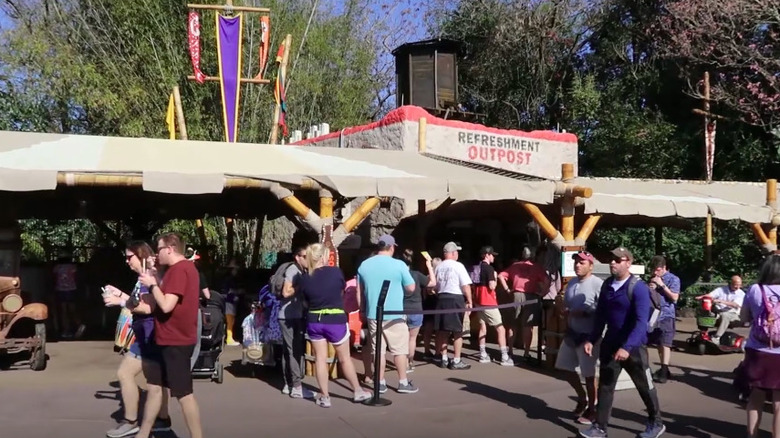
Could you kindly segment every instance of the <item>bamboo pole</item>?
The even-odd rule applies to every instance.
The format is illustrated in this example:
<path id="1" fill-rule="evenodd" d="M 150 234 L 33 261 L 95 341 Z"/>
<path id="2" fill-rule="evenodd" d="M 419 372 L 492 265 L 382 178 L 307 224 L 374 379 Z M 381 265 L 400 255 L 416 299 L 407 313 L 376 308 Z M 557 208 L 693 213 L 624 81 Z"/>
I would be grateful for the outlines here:
<path id="1" fill-rule="evenodd" d="M 298 216 L 302 218 L 306 218 L 310 212 L 310 208 L 301 202 L 297 197 L 293 196 L 290 196 L 280 199 L 291 208 Z"/>
<path id="2" fill-rule="evenodd" d="M 547 237 L 554 240 L 562 235 L 552 224 L 545 216 L 537 206 L 533 204 L 525 202 L 521 202 L 521 204 L 527 212 L 531 215 L 534 220 L 541 228 Z"/>
<path id="3" fill-rule="evenodd" d="M 557 182 L 555 186 L 554 193 L 557 196 L 568 196 L 575 197 L 590 198 L 593 193 L 593 189 L 589 187 L 585 186 L 574 185 L 565 183 Z"/>
<path id="4" fill-rule="evenodd" d="M 574 241 L 574 196 L 568 195 L 563 197 L 562 204 L 561 233 L 564 239 L 568 242 Z M 562 163 L 562 180 L 566 182 L 574 178 L 574 167 L 572 163 Z"/>
<path id="5" fill-rule="evenodd" d="M 324 219 L 325 218 L 333 218 L 333 200 L 332 196 L 320 196 L 320 217 Z"/>
<path id="6" fill-rule="evenodd" d="M 713 235 L 713 228 L 712 215 L 708 212 L 705 222 L 705 271 L 710 271 L 712 267 L 712 257 Z"/>
<path id="7" fill-rule="evenodd" d="M 187 6 L 188 9 L 204 10 L 211 10 L 222 11 L 231 10 L 237 12 L 244 12 L 266 14 L 270 14 L 271 10 L 268 8 L 259 7 L 237 6 L 232 6 L 232 1 L 228 1 L 226 5 L 197 4 L 188 3 Z"/>
<path id="8" fill-rule="evenodd" d="M 284 43 L 283 55 L 277 75 L 281 75 L 281 77 L 286 79 L 286 72 L 289 59 L 290 47 L 292 43 L 292 34 L 287 34 Z M 278 144 L 278 138 L 279 122 L 281 114 L 281 105 L 276 103 L 273 118 L 273 124 L 271 130 L 271 139 L 270 144 Z"/>
<path id="9" fill-rule="evenodd" d="M 347 233 L 351 233 L 380 203 L 380 199 L 377 197 L 373 197 L 367 199 L 359 206 L 357 210 L 352 213 L 349 218 L 344 221 L 342 225 L 344 229 Z"/>
<path id="10" fill-rule="evenodd" d="M 227 259 L 229 260 L 233 257 L 234 253 L 234 222 L 233 218 L 229 217 L 225 217 L 226 232 L 227 236 L 226 235 L 227 241 Z"/>
<path id="11" fill-rule="evenodd" d="M 183 109 L 179 87 L 178 85 L 173 87 L 174 102 L 176 114 L 177 123 L 179 128 L 180 136 L 180 140 L 188 140 L 188 137 Z"/>
<path id="12" fill-rule="evenodd" d="M 425 153 L 427 144 L 426 145 L 427 122 L 427 118 L 423 117 L 418 120 L 418 153 Z"/>
<path id="13" fill-rule="evenodd" d="M 240 84 L 270 84 L 271 81 L 269 79 L 247 78 L 240 78 Z M 217 76 L 205 76 L 203 79 L 207 82 L 219 82 L 220 78 Z M 192 75 L 188 75 L 187 79 L 191 81 L 195 81 L 196 77 Z"/>
<path id="14" fill-rule="evenodd" d="M 766 187 L 767 193 L 766 192 L 767 205 L 777 212 L 777 179 L 768 179 L 766 183 Z M 776 246 L 778 241 L 777 236 L 777 225 L 770 223 L 767 235 L 769 243 Z"/>
<path id="15" fill-rule="evenodd" d="M 751 223 L 750 226 L 752 230 L 760 245 L 766 245 L 770 243 L 769 238 L 759 223 Z"/>
<path id="16" fill-rule="evenodd" d="M 585 242 L 589 237 L 596 226 L 600 220 L 602 216 L 597 214 L 589 216 L 585 222 L 577 235 L 575 240 Z"/>

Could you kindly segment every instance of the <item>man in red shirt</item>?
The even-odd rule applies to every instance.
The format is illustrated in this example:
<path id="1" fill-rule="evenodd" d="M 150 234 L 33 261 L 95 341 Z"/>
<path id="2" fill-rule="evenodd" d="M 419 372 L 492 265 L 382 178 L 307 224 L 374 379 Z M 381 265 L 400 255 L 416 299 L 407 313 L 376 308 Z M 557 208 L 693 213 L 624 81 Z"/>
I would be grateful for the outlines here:
<path id="1" fill-rule="evenodd" d="M 482 260 L 479 266 L 479 282 L 475 284 L 475 299 L 477 306 L 498 306 L 497 296 L 496 298 L 497 275 L 493 266 L 496 254 L 498 255 L 491 246 L 486 246 L 480 249 L 480 254 Z M 479 344 L 480 356 L 480 363 L 491 363 L 492 360 L 486 351 L 486 344 L 487 326 L 494 327 L 497 333 L 497 342 L 499 346 L 501 354 L 501 359 L 500 364 L 503 366 L 514 366 L 514 363 L 508 353 L 508 348 L 506 344 L 506 334 L 502 319 L 501 312 L 497 309 L 488 309 L 480 312 Z"/>
<path id="2" fill-rule="evenodd" d="M 147 287 L 157 303 L 157 309 L 154 314 L 155 332 L 155 341 L 161 350 L 159 360 L 143 358 L 142 365 L 148 388 L 148 392 L 142 424 L 135 438 L 148 438 L 162 403 L 163 387 L 170 389 L 171 396 L 177 398 L 181 406 L 185 420 L 192 438 L 203 438 L 198 404 L 194 396 L 190 361 L 196 345 L 199 341 L 198 324 L 198 316 L 200 280 L 197 268 L 184 255 L 185 245 L 182 237 L 175 233 L 168 233 L 157 239 L 158 265 L 167 266 L 161 285 L 158 286 L 156 277 L 150 273 L 143 273 L 138 279 Z"/>
<path id="3" fill-rule="evenodd" d="M 544 270 L 532 261 L 532 254 L 530 248 L 524 247 L 520 262 L 514 263 L 498 276 L 500 284 L 507 290 L 513 293 L 514 303 L 524 303 L 530 300 L 538 300 L 532 304 L 523 304 L 509 312 L 504 320 L 507 332 L 507 343 L 511 353 L 514 346 L 515 332 L 518 325 L 520 326 L 524 351 L 524 358 L 529 360 L 533 333 L 533 327 L 538 326 L 541 318 L 541 304 L 542 292 L 546 292 L 549 287 L 548 279 Z"/>

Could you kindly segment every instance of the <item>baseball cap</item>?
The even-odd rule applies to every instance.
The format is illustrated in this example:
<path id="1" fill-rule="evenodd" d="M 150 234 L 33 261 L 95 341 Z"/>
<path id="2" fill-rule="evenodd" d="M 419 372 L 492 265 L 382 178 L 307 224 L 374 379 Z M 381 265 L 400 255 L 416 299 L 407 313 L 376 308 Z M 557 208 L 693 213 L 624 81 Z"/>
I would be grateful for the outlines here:
<path id="1" fill-rule="evenodd" d="M 462 247 L 461 247 L 454 242 L 449 242 L 444 245 L 443 250 L 444 253 L 451 253 L 457 251 L 462 250 Z"/>
<path id="2" fill-rule="evenodd" d="M 483 246 L 480 250 L 480 256 L 484 257 L 484 256 L 489 254 L 494 256 L 499 254 L 494 250 L 495 249 L 491 246 Z"/>
<path id="3" fill-rule="evenodd" d="M 388 248 L 397 245 L 394 237 L 388 234 L 383 234 L 385 235 L 380 236 L 378 240 L 379 247 L 383 247 Z"/>
<path id="4" fill-rule="evenodd" d="M 619 258 L 625 258 L 632 262 L 633 262 L 634 258 L 632 253 L 627 249 L 623 247 L 619 247 L 612 250 L 611 253 L 614 257 Z"/>
<path id="5" fill-rule="evenodd" d="M 581 260 L 588 261 L 593 264 L 594 262 L 595 264 L 595 257 L 590 253 L 586 251 L 580 251 L 572 255 L 572 259 L 575 260 L 579 259 Z"/>

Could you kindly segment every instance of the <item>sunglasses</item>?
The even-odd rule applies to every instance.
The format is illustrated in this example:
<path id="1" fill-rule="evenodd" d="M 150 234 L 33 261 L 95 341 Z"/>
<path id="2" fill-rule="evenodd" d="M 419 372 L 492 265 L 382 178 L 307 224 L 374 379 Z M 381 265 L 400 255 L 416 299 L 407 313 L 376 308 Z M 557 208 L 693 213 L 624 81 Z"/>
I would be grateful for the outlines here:
<path id="1" fill-rule="evenodd" d="M 135 254 L 131 254 L 129 255 L 125 254 L 126 261 L 129 262 L 132 258 L 136 256 Z"/>
<path id="2" fill-rule="evenodd" d="M 620 263 L 625 261 L 629 261 L 630 260 L 624 257 L 614 257 L 610 260 L 613 261 L 616 263 Z"/>

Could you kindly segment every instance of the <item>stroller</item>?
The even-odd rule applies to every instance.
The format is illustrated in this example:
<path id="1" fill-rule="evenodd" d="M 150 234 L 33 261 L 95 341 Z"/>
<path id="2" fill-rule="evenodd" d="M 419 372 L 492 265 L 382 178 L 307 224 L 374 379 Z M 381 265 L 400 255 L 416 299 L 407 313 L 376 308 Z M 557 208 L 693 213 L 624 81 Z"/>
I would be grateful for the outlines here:
<path id="1" fill-rule="evenodd" d="M 258 300 L 253 302 L 251 306 L 252 312 L 242 321 L 243 340 L 242 365 L 249 364 L 272 367 L 276 365 L 274 350 L 274 344 L 281 344 L 281 332 L 278 320 L 278 315 L 280 307 L 279 299 L 271 292 L 269 286 L 264 286 L 259 293 Z M 257 369 L 252 369 L 254 374 Z"/>
<path id="2" fill-rule="evenodd" d="M 216 291 L 212 290 L 210 299 L 201 298 L 200 309 L 202 325 L 200 343 L 200 349 L 191 374 L 196 377 L 208 377 L 220 384 L 223 382 L 223 364 L 220 363 L 219 358 L 225 347 L 226 340 L 225 301 L 223 295 Z"/>

